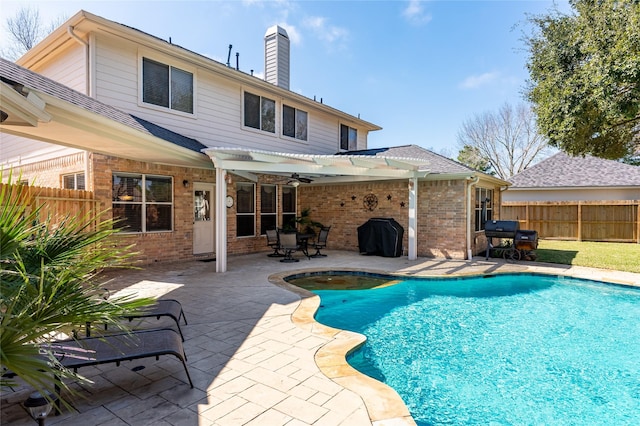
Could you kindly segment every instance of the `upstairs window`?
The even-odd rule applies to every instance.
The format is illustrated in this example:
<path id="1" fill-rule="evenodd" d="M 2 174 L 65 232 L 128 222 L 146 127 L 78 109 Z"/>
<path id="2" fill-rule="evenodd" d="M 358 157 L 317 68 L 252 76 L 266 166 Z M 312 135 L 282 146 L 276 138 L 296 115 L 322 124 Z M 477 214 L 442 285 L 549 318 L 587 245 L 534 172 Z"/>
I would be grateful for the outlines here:
<path id="1" fill-rule="evenodd" d="M 307 112 L 285 105 L 283 105 L 282 118 L 282 129 L 283 135 L 297 139 L 307 141 Z"/>
<path id="2" fill-rule="evenodd" d="M 71 174 L 63 175 L 62 178 L 63 188 L 67 189 L 86 190 L 85 183 L 85 177 L 84 173 L 75 173 Z"/>
<path id="3" fill-rule="evenodd" d="M 191 114 L 193 113 L 193 74 L 183 70 L 145 58 L 143 58 L 143 102 Z"/>
<path id="4" fill-rule="evenodd" d="M 261 130 L 272 133 L 275 133 L 275 101 L 267 98 L 246 92 L 244 93 L 244 126 Z"/>
<path id="5" fill-rule="evenodd" d="M 355 129 L 345 125 L 340 125 L 340 149 L 348 151 L 355 150 L 357 149 L 357 129 Z"/>

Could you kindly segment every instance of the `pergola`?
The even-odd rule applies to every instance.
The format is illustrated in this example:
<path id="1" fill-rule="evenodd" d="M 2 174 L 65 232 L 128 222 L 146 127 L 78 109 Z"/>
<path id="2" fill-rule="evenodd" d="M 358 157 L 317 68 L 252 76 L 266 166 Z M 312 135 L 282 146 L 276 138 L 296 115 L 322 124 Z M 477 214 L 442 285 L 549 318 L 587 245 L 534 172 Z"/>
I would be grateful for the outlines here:
<path id="1" fill-rule="evenodd" d="M 314 184 L 325 184 L 379 180 L 404 179 L 408 181 L 409 195 L 408 218 L 408 257 L 412 260 L 417 258 L 417 241 L 416 237 L 417 215 L 417 179 L 429 175 L 425 159 L 400 158 L 375 155 L 326 155 L 283 153 L 241 148 L 209 148 L 202 151 L 212 159 L 216 172 L 216 182 L 225 182 L 229 171 L 255 182 L 258 174 L 267 174 L 289 176 L 294 173 L 314 178 Z M 226 185 L 216 185 L 215 201 L 216 209 L 216 272 L 227 272 L 227 225 L 225 203 L 226 195 Z"/>

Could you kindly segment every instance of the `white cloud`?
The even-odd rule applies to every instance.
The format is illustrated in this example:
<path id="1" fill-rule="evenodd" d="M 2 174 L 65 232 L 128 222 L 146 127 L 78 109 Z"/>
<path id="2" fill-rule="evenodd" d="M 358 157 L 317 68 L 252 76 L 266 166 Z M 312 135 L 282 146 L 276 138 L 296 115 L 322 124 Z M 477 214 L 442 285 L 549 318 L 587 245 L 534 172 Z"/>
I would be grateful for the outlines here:
<path id="1" fill-rule="evenodd" d="M 459 87 L 463 89 L 475 89 L 482 86 L 489 84 L 499 78 L 500 73 L 496 72 L 488 72 L 478 75 L 472 75 L 467 77 L 460 83 Z"/>
<path id="2" fill-rule="evenodd" d="M 431 14 L 425 12 L 424 7 L 424 1 L 418 0 L 410 0 L 407 5 L 407 7 L 403 10 L 402 15 L 411 23 L 416 25 L 420 25 L 428 23 L 432 18 Z"/>
<path id="3" fill-rule="evenodd" d="M 300 33 L 294 25 L 283 23 L 280 24 L 280 26 L 286 30 L 290 40 L 291 44 L 295 45 L 299 45 L 302 41 L 302 37 Z"/>
<path id="4" fill-rule="evenodd" d="M 349 33 L 347 29 L 332 25 L 330 25 L 325 17 L 309 17 L 304 20 L 304 25 L 312 30 L 319 39 L 323 41 L 334 45 L 343 43 L 348 39 Z"/>

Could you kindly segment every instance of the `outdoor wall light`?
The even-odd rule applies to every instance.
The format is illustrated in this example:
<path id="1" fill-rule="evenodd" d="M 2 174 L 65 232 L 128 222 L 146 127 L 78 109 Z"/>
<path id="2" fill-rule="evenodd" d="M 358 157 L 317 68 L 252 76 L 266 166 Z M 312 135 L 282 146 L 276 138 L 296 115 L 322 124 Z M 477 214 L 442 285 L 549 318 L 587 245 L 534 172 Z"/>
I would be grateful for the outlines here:
<path id="1" fill-rule="evenodd" d="M 189 187 L 189 181 L 185 179 L 185 180 L 182 181 L 184 187 L 187 188 Z"/>
<path id="2" fill-rule="evenodd" d="M 51 411 L 54 405 L 50 401 L 51 397 L 51 393 L 47 392 L 50 399 L 48 399 L 39 392 L 33 392 L 29 397 L 24 403 L 24 407 L 26 408 L 31 416 L 34 420 L 38 421 L 39 426 L 44 426 L 45 419 Z"/>
<path id="3" fill-rule="evenodd" d="M 355 201 L 357 197 L 354 195 L 351 196 L 352 201 Z"/>
<path id="4" fill-rule="evenodd" d="M 345 203 L 343 202 L 341 202 L 340 205 L 342 207 L 344 207 Z"/>
<path id="5" fill-rule="evenodd" d="M 227 184 L 231 185 L 233 182 L 231 175 L 232 174 L 226 173 L 226 180 Z"/>
<path id="6" fill-rule="evenodd" d="M 387 195 L 387 200 L 390 201 L 391 201 L 392 197 L 392 195 L 390 194 Z"/>

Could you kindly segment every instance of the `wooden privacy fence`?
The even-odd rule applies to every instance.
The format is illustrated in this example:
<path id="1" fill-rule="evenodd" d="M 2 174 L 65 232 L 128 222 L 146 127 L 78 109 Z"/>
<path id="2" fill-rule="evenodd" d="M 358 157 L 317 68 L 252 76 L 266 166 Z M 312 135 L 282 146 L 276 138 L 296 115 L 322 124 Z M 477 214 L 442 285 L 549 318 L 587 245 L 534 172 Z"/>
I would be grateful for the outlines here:
<path id="1" fill-rule="evenodd" d="M 620 201 L 569 201 L 563 202 L 555 201 L 503 202 L 501 208 L 501 220 L 518 220 L 521 229 L 536 230 L 540 238 L 586 241 L 631 242 L 640 243 L 640 200 L 622 200 Z"/>
<path id="2" fill-rule="evenodd" d="M 18 202 L 27 205 L 27 213 L 39 208 L 38 217 L 39 222 L 43 222 L 50 216 L 50 225 L 55 226 L 68 217 L 72 217 L 89 220 L 95 223 L 95 216 L 97 213 L 97 204 L 93 192 L 80 190 L 54 188 L 31 186 L 24 186 L 20 188 L 14 188 L 13 194 L 17 195 L 18 199 L 11 200 L 15 203 Z M 0 190 L 4 190 L 7 184 L 0 184 Z"/>

